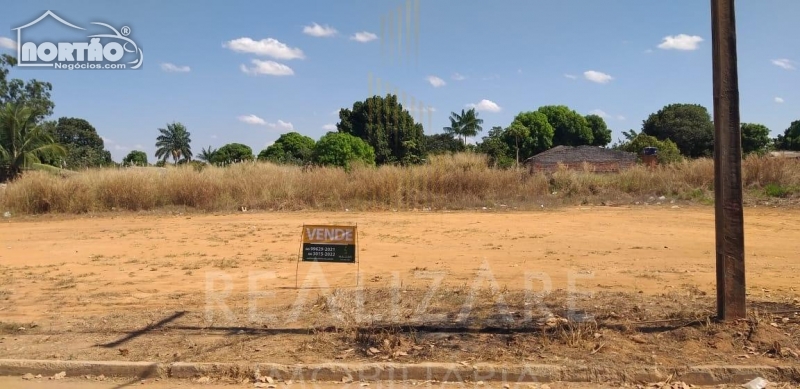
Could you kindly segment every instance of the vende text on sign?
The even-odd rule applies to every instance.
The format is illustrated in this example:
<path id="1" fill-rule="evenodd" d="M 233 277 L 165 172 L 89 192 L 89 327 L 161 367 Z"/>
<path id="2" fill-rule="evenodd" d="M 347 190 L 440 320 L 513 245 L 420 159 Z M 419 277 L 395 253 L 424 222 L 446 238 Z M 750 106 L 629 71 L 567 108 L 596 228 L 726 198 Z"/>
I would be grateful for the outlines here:
<path id="1" fill-rule="evenodd" d="M 317 262 L 330 262 L 355 263 L 356 247 L 356 226 L 314 225 L 305 225 L 303 229 L 302 261 Z"/>

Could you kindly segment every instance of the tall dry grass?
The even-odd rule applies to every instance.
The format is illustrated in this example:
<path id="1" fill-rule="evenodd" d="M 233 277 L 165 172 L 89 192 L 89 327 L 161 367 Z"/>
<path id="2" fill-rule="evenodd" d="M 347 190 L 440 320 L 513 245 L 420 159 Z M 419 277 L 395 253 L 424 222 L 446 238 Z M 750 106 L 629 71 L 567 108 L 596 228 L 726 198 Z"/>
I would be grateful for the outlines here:
<path id="1" fill-rule="evenodd" d="M 597 174 L 588 169 L 581 171 L 561 170 L 551 174 L 531 174 L 524 170 L 490 170 L 485 157 L 474 154 L 432 157 L 426 165 L 407 167 L 356 168 L 349 172 L 334 168 L 318 168 L 304 172 L 301 168 L 263 163 L 241 164 L 223 168 L 208 166 L 201 170 L 190 167 L 115 169 L 90 170 L 64 178 L 43 172 L 32 172 L 9 184 L 0 193 L 0 209 L 25 214 L 56 213 L 77 213 L 119 210 L 135 211 L 174 207 L 183 207 L 204 211 L 233 211 L 245 206 L 253 210 L 371 210 L 427 208 L 438 209 L 455 209 L 502 206 L 523 208 L 559 204 L 598 203 L 602 201 L 623 202 L 644 196 L 671 196 L 688 200 L 713 197 L 713 161 L 707 159 L 688 161 L 654 169 L 639 166 L 614 174 Z M 759 196 L 767 185 L 786 189 L 783 193 L 800 195 L 800 161 L 753 156 L 743 162 L 743 182 L 749 196 Z"/>

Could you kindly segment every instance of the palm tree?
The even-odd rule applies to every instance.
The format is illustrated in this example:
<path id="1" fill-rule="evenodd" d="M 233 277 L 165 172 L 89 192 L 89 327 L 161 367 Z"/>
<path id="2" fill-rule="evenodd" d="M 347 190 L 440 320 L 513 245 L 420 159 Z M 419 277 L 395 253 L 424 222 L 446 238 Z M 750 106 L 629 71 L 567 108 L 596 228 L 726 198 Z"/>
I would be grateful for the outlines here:
<path id="1" fill-rule="evenodd" d="M 216 149 L 213 149 L 210 145 L 207 149 L 203 148 L 199 154 L 196 157 L 201 160 L 205 162 L 210 163 L 214 155 L 217 151 Z"/>
<path id="2" fill-rule="evenodd" d="M 190 145 L 190 134 L 184 125 L 180 123 L 173 122 L 167 125 L 166 129 L 160 128 L 158 129 L 161 134 L 157 138 L 156 146 L 157 148 L 155 156 L 165 162 L 171 156 L 176 165 L 182 156 L 186 161 L 191 160 L 192 156 Z"/>
<path id="3" fill-rule="evenodd" d="M 466 145 L 466 137 L 475 137 L 478 133 L 482 131 L 483 119 L 480 119 L 477 112 L 474 107 L 466 111 L 462 110 L 462 114 L 460 116 L 461 121 L 460 122 L 464 139 Z"/>
<path id="4" fill-rule="evenodd" d="M 44 167 L 39 157 L 46 153 L 56 157 L 65 157 L 68 151 L 62 146 L 56 143 L 52 136 L 36 122 L 39 112 L 35 109 L 27 105 L 16 103 L 7 103 L 0 108 L 0 165 L 6 165 L 12 178 L 16 177 L 24 169 Z"/>
<path id="5" fill-rule="evenodd" d="M 462 109 L 461 113 L 451 112 L 449 119 L 452 124 L 448 127 L 444 127 L 444 131 L 449 134 L 453 134 L 459 137 L 457 139 L 463 139 L 464 146 L 466 143 L 467 137 L 473 137 L 483 130 L 482 129 L 483 119 L 478 118 L 478 114 L 474 108 L 467 110 Z"/>
<path id="6" fill-rule="evenodd" d="M 449 119 L 451 123 L 450 126 L 442 128 L 446 134 L 454 135 L 460 140 L 463 134 L 461 120 L 462 122 L 461 116 L 455 112 L 451 112 Z"/>

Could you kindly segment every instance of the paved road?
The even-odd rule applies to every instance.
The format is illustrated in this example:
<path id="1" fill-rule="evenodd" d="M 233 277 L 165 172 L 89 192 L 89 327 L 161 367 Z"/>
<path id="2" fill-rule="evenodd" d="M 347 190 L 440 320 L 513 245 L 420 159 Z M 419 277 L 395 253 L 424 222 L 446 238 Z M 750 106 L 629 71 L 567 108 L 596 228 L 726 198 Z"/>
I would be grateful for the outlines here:
<path id="1" fill-rule="evenodd" d="M 143 387 L 154 389 L 170 389 L 174 388 L 185 389 L 225 389 L 254 388 L 254 384 L 207 384 L 181 380 L 143 381 L 117 380 L 95 381 L 83 379 L 68 378 L 56 381 L 45 379 L 24 380 L 20 377 L 0 377 L 0 388 L 5 389 L 121 389 Z M 295 383 L 288 387 L 292 389 L 366 389 L 443 388 L 452 389 L 468 387 L 490 389 L 503 387 L 500 383 L 484 385 L 480 387 L 473 384 L 433 384 L 419 383 L 415 384 L 405 383 L 382 382 L 378 383 L 370 383 L 368 387 L 363 387 L 358 383 L 343 384 L 337 383 Z M 517 386 L 512 385 L 511 389 L 603 389 L 621 388 L 619 385 L 609 385 L 566 383 L 550 383 L 545 385 L 530 384 L 524 384 Z M 800 388 L 798 385 L 773 385 L 772 388 Z M 715 389 L 726 388 L 742 388 L 738 384 L 729 386 L 714 386 Z M 277 384 L 276 389 L 288 388 L 283 384 Z M 629 389 L 636 386 L 628 386 Z"/>

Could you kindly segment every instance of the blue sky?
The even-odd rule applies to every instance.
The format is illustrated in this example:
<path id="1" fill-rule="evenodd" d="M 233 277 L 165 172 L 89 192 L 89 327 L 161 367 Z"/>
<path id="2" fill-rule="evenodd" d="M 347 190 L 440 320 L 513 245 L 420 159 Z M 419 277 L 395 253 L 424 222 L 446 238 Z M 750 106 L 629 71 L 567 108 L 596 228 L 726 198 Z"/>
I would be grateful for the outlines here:
<path id="1" fill-rule="evenodd" d="M 317 138 L 338 121 L 337 111 L 390 86 L 415 104 L 414 114 L 428 133 L 440 133 L 450 112 L 476 105 L 484 121 L 484 135 L 493 125 L 508 126 L 515 114 L 549 104 L 566 104 L 580 113 L 600 112 L 613 130 L 615 142 L 623 130 L 638 129 L 649 114 L 670 103 L 698 103 L 713 109 L 709 1 L 693 0 L 650 1 L 632 0 L 511 0 L 490 2 L 473 0 L 419 0 L 419 15 L 405 20 L 406 0 L 258 1 L 192 2 L 184 0 L 160 1 L 60 1 L 26 0 L 5 3 L 0 18 L 0 52 L 15 54 L 16 27 L 29 23 L 49 9 L 74 25 L 90 28 L 90 22 L 105 22 L 117 28 L 126 25 L 145 56 L 138 70 L 96 70 L 14 69 L 11 77 L 52 81 L 55 115 L 87 118 L 107 140 L 106 145 L 117 162 L 132 149 L 146 150 L 152 162 L 157 129 L 175 120 L 184 123 L 192 134 L 192 151 L 236 141 L 253 147 L 255 154 L 290 129 Z M 738 49 L 742 121 L 766 124 L 775 136 L 800 117 L 800 46 L 796 25 L 800 4 L 797 0 L 741 0 L 737 2 Z M 57 40 L 76 33 L 52 20 L 34 26 L 39 34 Z M 402 28 L 412 25 L 408 47 L 404 30 L 398 47 L 396 33 L 389 37 L 387 19 L 396 20 L 400 9 Z M 420 101 L 434 112 L 418 112 Z M 413 26 L 419 26 L 416 40 Z"/>

